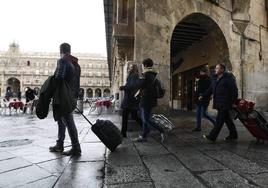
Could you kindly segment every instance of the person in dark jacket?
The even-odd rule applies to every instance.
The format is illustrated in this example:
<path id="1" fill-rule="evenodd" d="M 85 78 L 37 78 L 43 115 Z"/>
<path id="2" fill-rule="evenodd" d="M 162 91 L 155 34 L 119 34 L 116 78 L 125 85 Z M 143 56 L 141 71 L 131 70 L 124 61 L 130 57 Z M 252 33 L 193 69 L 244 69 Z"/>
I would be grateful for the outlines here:
<path id="1" fill-rule="evenodd" d="M 211 96 L 212 93 L 213 95 L 213 106 L 218 112 L 216 119 L 216 124 L 209 134 L 210 135 L 203 135 L 204 138 L 211 142 L 215 142 L 219 133 L 220 133 L 222 127 L 225 122 L 230 133 L 225 139 L 227 141 L 236 141 L 238 137 L 236 128 L 230 116 L 229 112 L 235 105 L 235 103 L 238 97 L 238 89 L 236 84 L 236 80 L 233 74 L 226 72 L 226 68 L 224 64 L 218 64 L 215 69 L 215 75 L 212 80 L 212 83 L 209 89 L 200 97 L 198 98 L 201 100 Z"/>
<path id="2" fill-rule="evenodd" d="M 129 67 L 129 74 L 125 85 L 120 87 L 120 90 L 124 91 L 124 97 L 121 106 L 122 110 L 123 108 L 122 121 L 122 126 L 121 133 L 124 138 L 128 137 L 127 136 L 127 127 L 129 114 L 131 114 L 131 116 L 141 127 L 142 125 L 141 120 L 138 116 L 139 102 L 139 96 L 135 96 L 135 95 L 138 91 L 138 85 L 140 80 L 139 75 L 139 73 L 137 65 L 133 64 L 134 65 L 130 64 Z"/>
<path id="3" fill-rule="evenodd" d="M 201 120 L 203 115 L 207 120 L 209 120 L 215 127 L 215 120 L 211 117 L 208 114 L 207 109 L 209 105 L 210 100 L 210 96 L 209 98 L 204 98 L 201 100 L 198 99 L 201 95 L 207 91 L 211 84 L 211 80 L 208 74 L 208 70 L 206 67 L 202 67 L 200 70 L 199 75 L 199 79 L 197 83 L 197 87 L 196 96 L 197 100 L 196 105 L 197 103 L 196 116 L 196 127 L 193 131 L 193 132 L 197 132 L 201 131 Z"/>
<path id="4" fill-rule="evenodd" d="M 26 87 L 25 91 L 26 105 L 24 106 L 23 113 L 26 113 L 27 108 L 30 107 L 30 110 L 31 114 L 33 113 L 34 105 L 35 94 L 34 90 L 29 87 Z"/>
<path id="5" fill-rule="evenodd" d="M 12 96 L 13 98 L 12 90 L 11 92 L 11 87 L 7 87 L 5 97 L 11 98 Z"/>
<path id="6" fill-rule="evenodd" d="M 144 71 L 143 72 L 143 77 L 140 81 L 140 86 L 141 96 L 140 107 L 142 123 L 142 133 L 138 138 L 134 139 L 134 141 L 139 142 L 145 142 L 147 141 L 147 137 L 150 131 L 150 128 L 153 127 L 158 130 L 161 134 L 161 140 L 163 143 L 164 139 L 164 130 L 158 126 L 157 126 L 151 121 L 152 111 L 153 107 L 157 106 L 157 96 L 156 96 L 154 84 L 157 73 L 153 68 L 153 61 L 149 58 L 143 60 Z"/>
<path id="7" fill-rule="evenodd" d="M 60 45 L 60 52 L 61 58 L 58 60 L 56 69 L 54 75 L 58 82 L 59 85 L 64 80 L 65 80 L 72 90 L 73 96 L 78 97 L 79 90 L 80 86 L 79 79 L 80 81 L 80 67 L 78 64 L 78 59 L 75 57 L 71 55 L 71 47 L 68 43 L 64 43 Z M 63 152 L 62 154 L 64 155 L 71 156 L 77 156 L 81 155 L 81 150 L 79 142 L 78 137 L 77 129 L 73 118 L 73 114 L 72 112 L 68 114 L 63 116 L 57 121 L 58 125 L 58 139 L 56 145 L 49 148 L 51 152 Z M 69 151 L 64 152 L 63 153 L 64 147 L 63 148 L 64 143 L 66 127 L 67 127 L 70 138 L 71 139 L 72 147 Z"/>

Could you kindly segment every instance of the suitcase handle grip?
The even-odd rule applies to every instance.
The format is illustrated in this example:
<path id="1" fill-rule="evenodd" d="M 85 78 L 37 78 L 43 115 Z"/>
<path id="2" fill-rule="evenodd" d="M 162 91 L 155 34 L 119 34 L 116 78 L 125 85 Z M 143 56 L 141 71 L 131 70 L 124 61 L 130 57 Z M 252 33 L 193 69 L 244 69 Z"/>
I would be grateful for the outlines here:
<path id="1" fill-rule="evenodd" d="M 76 107 L 76 109 L 86 120 L 92 127 L 93 125 L 89 120 L 83 113 L 83 112 L 80 111 L 78 107 Z"/>

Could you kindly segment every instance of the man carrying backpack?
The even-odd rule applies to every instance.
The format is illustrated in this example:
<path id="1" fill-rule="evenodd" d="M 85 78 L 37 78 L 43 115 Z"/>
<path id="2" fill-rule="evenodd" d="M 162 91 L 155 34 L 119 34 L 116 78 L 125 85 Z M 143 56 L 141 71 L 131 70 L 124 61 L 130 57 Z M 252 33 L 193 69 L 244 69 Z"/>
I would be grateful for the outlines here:
<path id="1" fill-rule="evenodd" d="M 158 130 L 161 134 L 161 140 L 163 143 L 164 139 L 164 130 L 160 127 L 155 125 L 151 120 L 153 107 L 157 106 L 157 98 L 158 98 L 156 90 L 156 82 L 160 82 L 156 79 L 157 72 L 153 69 L 153 63 L 152 59 L 148 58 L 143 60 L 144 71 L 143 72 L 143 77 L 140 82 L 141 99 L 140 103 L 140 107 L 142 123 L 142 133 L 138 138 L 134 139 L 134 141 L 139 142 L 145 142 L 147 141 L 147 137 L 150 131 L 150 127 L 152 126 Z"/>

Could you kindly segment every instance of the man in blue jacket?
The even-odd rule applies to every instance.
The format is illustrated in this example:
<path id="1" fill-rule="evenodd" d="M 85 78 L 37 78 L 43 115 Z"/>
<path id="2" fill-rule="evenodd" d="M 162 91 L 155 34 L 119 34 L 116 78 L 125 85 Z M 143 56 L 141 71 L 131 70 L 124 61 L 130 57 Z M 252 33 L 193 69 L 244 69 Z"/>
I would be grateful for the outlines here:
<path id="1" fill-rule="evenodd" d="M 236 101 L 238 96 L 238 91 L 236 83 L 236 80 L 233 74 L 226 72 L 226 68 L 224 64 L 218 64 L 215 69 L 215 74 L 212 80 L 212 83 L 209 89 L 201 96 L 198 98 L 201 100 L 205 98 L 210 97 L 213 93 L 213 108 L 215 108 L 218 112 L 216 119 L 216 124 L 209 134 L 210 135 L 203 135 L 204 138 L 211 142 L 215 142 L 219 134 L 224 123 L 226 123 L 227 127 L 229 130 L 230 134 L 225 139 L 225 141 L 236 141 L 238 137 L 236 128 L 230 116 L 229 112 L 235 104 Z"/>
<path id="2" fill-rule="evenodd" d="M 64 43 L 60 45 L 60 52 L 61 58 L 58 60 L 56 69 L 54 75 L 57 80 L 59 84 L 64 80 L 68 83 L 70 87 L 75 98 L 79 97 L 78 96 L 80 84 L 80 78 L 81 70 L 79 65 L 78 64 L 78 59 L 75 57 L 71 55 L 71 47 L 68 43 Z M 78 137 L 77 129 L 73 118 L 73 114 L 72 112 L 59 118 L 58 122 L 57 120 L 58 126 L 58 139 L 56 145 L 49 148 L 51 152 L 63 152 L 62 154 L 64 155 L 71 156 L 77 156 L 81 155 L 81 150 L 79 142 Z M 71 140 L 72 146 L 72 148 L 68 151 L 64 152 L 63 153 L 64 148 L 63 145 L 64 143 L 66 126 Z"/>

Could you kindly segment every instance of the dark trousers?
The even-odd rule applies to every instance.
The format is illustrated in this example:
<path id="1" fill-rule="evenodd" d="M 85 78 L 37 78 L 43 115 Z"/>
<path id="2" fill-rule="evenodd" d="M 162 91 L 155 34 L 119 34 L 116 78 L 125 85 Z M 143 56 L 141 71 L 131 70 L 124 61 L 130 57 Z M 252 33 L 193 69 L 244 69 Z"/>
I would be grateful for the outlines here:
<path id="1" fill-rule="evenodd" d="M 138 114 L 137 110 L 129 109 L 125 108 L 123 109 L 122 120 L 122 125 L 121 134 L 125 136 L 126 136 L 127 129 L 128 125 L 128 119 L 130 113 L 132 118 L 132 119 L 136 121 L 140 126 L 142 126 L 142 122 L 140 118 L 139 119 L 137 112 Z"/>
<path id="2" fill-rule="evenodd" d="M 229 136 L 236 139 L 238 137 L 236 128 L 233 122 L 233 121 L 230 116 L 228 108 L 227 110 L 218 110 L 218 113 L 216 119 L 216 124 L 212 130 L 211 131 L 208 137 L 212 140 L 215 141 L 220 132 L 222 128 L 224 123 L 226 123 L 227 127 L 229 130 L 230 134 Z"/>
<path id="3" fill-rule="evenodd" d="M 79 144 L 77 129 L 75 125 L 73 117 L 73 113 L 71 113 L 69 114 L 64 116 L 59 119 L 61 120 L 58 120 L 58 138 L 57 142 L 60 144 L 63 144 L 65 138 L 66 126 L 71 140 L 72 145 L 74 146 Z"/>
<path id="4" fill-rule="evenodd" d="M 207 110 L 208 106 L 203 104 L 197 104 L 196 115 L 196 128 L 201 128 L 201 122 L 202 116 L 208 120 L 215 126 L 216 122 L 211 116 L 210 117 Z"/>
<path id="5" fill-rule="evenodd" d="M 164 133 L 164 130 L 159 126 L 155 125 L 155 123 L 151 121 L 152 113 L 152 108 L 150 107 L 145 107 L 147 108 L 142 107 L 141 110 L 142 127 L 142 135 L 140 135 L 144 138 L 146 138 L 150 131 L 151 127 L 153 127 L 159 131 L 160 133 Z"/>

